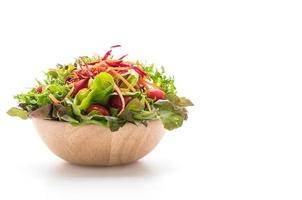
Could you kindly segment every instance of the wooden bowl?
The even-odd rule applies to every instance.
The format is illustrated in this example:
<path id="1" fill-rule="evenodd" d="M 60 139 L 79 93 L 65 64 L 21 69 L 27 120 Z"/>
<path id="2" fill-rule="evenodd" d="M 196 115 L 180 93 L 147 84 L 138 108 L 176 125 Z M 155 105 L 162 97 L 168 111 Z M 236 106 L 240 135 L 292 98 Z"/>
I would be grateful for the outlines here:
<path id="1" fill-rule="evenodd" d="M 129 123 L 122 127 L 116 132 L 111 132 L 110 129 L 97 125 L 87 125 L 73 126 L 68 123 L 33 118 L 33 122 L 40 136 L 52 152 L 61 158 L 68 162 L 81 165 L 93 165 L 106 166 L 119 165 L 133 162 L 147 155 L 159 142 L 163 136 L 164 132 L 164 128 L 162 124 L 159 120 L 149 122 L 147 127 L 141 124 L 137 126 Z"/>

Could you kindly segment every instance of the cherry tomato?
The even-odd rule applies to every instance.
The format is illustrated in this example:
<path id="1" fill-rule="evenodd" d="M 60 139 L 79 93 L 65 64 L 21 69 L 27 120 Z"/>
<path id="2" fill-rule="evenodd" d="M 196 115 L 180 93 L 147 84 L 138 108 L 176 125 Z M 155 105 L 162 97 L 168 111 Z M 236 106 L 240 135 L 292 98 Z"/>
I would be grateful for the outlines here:
<path id="1" fill-rule="evenodd" d="M 87 110 L 87 113 L 91 113 L 89 112 L 95 111 L 102 115 L 107 116 L 109 115 L 109 112 L 107 108 L 101 105 L 97 104 L 92 104 L 92 106 L 91 104 Z"/>
<path id="2" fill-rule="evenodd" d="M 42 93 L 42 89 L 43 90 L 41 85 L 39 85 L 36 90 L 38 94 L 39 93 Z"/>
<path id="3" fill-rule="evenodd" d="M 122 109 L 122 103 L 120 97 L 117 95 L 115 95 L 111 97 L 110 102 L 111 106 L 120 110 Z M 132 98 L 131 96 L 123 96 L 125 101 L 125 106 L 127 105 Z"/>
<path id="4" fill-rule="evenodd" d="M 164 99 L 165 97 L 165 92 L 161 91 L 163 90 L 157 89 L 150 89 L 148 93 L 148 97 L 152 99 L 158 100 L 159 99 Z"/>

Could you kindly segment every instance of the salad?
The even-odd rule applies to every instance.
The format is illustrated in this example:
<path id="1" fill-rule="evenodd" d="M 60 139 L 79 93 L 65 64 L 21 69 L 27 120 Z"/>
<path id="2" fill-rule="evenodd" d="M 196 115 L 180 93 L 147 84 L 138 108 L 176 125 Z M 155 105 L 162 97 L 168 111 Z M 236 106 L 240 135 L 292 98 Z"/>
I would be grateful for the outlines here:
<path id="1" fill-rule="evenodd" d="M 25 93 L 18 94 L 14 97 L 18 103 L 18 107 L 12 107 L 7 113 L 11 116 L 17 116 L 22 119 L 26 119 L 30 117 L 36 117 L 50 120 L 67 122 L 73 125 L 86 124 L 94 124 L 108 127 L 113 131 L 117 131 L 121 127 L 127 123 L 137 124 L 141 123 L 147 127 L 149 120 L 160 120 L 166 129 L 171 130 L 182 126 L 183 122 L 188 117 L 186 107 L 194 104 L 188 99 L 177 95 L 173 77 L 167 76 L 163 67 L 159 70 L 152 65 L 147 65 L 138 61 L 134 62 L 125 59 L 126 55 L 116 58 L 111 55 L 113 49 L 121 45 L 112 46 L 104 56 L 80 57 L 73 63 L 64 65 L 58 64 L 55 69 L 50 69 L 46 72 L 44 81 L 37 81 L 37 85 Z"/>

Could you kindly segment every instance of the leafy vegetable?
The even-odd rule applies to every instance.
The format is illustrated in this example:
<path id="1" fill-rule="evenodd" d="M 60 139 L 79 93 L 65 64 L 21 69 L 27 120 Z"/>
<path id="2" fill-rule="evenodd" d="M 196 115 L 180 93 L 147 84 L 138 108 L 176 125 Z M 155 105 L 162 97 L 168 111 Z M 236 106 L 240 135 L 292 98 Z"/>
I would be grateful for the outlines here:
<path id="1" fill-rule="evenodd" d="M 64 84 L 64 86 L 56 84 L 52 84 L 48 86 L 49 93 L 54 95 L 54 97 L 60 100 L 62 100 L 66 95 L 68 91 L 67 85 L 66 87 Z"/>
<path id="2" fill-rule="evenodd" d="M 193 106 L 193 103 L 188 99 L 184 97 L 178 97 L 178 96 L 174 94 L 175 95 L 169 94 L 171 95 L 167 95 L 167 99 L 175 105 L 178 106 L 182 107 Z"/>
<path id="3" fill-rule="evenodd" d="M 137 98 L 132 99 L 127 105 L 126 108 L 127 110 L 136 111 L 140 111 L 144 110 L 145 106 L 144 103 Z"/>
<path id="4" fill-rule="evenodd" d="M 125 55 L 115 59 L 111 54 L 112 48 L 102 57 L 98 56 L 89 57 L 83 56 L 75 60 L 73 64 L 62 65 L 58 64 L 55 69 L 51 69 L 46 72 L 44 81 L 37 81 L 37 85 L 26 92 L 15 95 L 19 108 L 13 107 L 7 113 L 11 116 L 17 116 L 23 119 L 29 118 L 27 117 L 48 119 L 58 121 L 65 121 L 73 125 L 86 124 L 94 124 L 110 128 L 111 131 L 116 131 L 127 123 L 140 124 L 147 126 L 148 122 L 152 120 L 161 120 L 166 129 L 171 130 L 180 127 L 187 118 L 187 112 L 186 107 L 194 105 L 190 100 L 177 95 L 173 77 L 167 76 L 163 67 L 159 70 L 152 65 L 145 65 L 139 62 L 124 61 Z M 111 47 L 114 48 L 119 47 L 119 45 Z"/>
<path id="5" fill-rule="evenodd" d="M 129 75 L 127 79 L 128 82 L 133 86 L 135 86 L 137 83 L 139 79 L 139 74 L 137 73 L 133 70 L 129 70 Z M 123 83 L 122 82 L 121 87 L 125 87 L 127 86 Z"/>
<path id="6" fill-rule="evenodd" d="M 28 117 L 28 113 L 25 111 L 21 109 L 14 107 L 10 109 L 7 111 L 7 114 L 14 117 L 16 116 L 21 118 L 22 119 L 27 119 Z"/>
<path id="7" fill-rule="evenodd" d="M 109 100 L 109 96 L 112 91 L 114 82 L 113 77 L 109 74 L 105 72 L 103 72 L 98 75 L 95 78 L 89 88 L 89 90 L 84 90 L 84 92 L 78 93 L 80 95 L 78 98 L 78 95 L 76 96 L 77 102 L 77 104 L 80 100 L 80 104 L 78 106 L 81 111 L 86 109 L 93 103 L 97 102 L 101 104 L 107 104 L 108 100 Z"/>
<path id="8" fill-rule="evenodd" d="M 165 70 L 162 66 L 160 71 L 154 67 L 154 64 L 151 65 L 147 66 L 143 66 L 143 68 L 153 81 L 155 84 L 162 88 L 165 93 L 168 94 L 176 94 L 176 88 L 174 82 L 174 77 L 170 77 L 165 74 Z"/>
<path id="9" fill-rule="evenodd" d="M 19 103 L 19 107 L 27 111 L 31 111 L 35 109 L 51 103 L 51 101 L 48 96 L 50 92 L 46 91 L 42 93 L 38 93 L 35 88 L 33 88 L 27 93 L 22 93 L 15 96 L 15 98 Z"/>
<path id="10" fill-rule="evenodd" d="M 193 104 L 190 100 L 185 98 L 186 97 L 179 97 L 174 94 L 174 95 L 171 94 L 167 96 L 167 100 L 161 100 L 157 101 L 154 105 L 157 109 L 158 107 L 160 117 L 166 129 L 171 130 L 179 127 L 182 126 L 184 120 L 187 120 L 188 117 L 186 108 L 185 107 L 189 106 L 193 106 Z"/>
<path id="11" fill-rule="evenodd" d="M 187 99 L 183 98 L 179 98 L 174 95 L 174 97 L 171 102 L 171 100 L 161 100 L 157 101 L 154 105 L 158 110 L 161 119 L 166 129 L 171 130 L 179 127 L 183 125 L 183 121 L 187 119 L 187 111 L 184 106 L 189 106 L 194 105 Z"/>

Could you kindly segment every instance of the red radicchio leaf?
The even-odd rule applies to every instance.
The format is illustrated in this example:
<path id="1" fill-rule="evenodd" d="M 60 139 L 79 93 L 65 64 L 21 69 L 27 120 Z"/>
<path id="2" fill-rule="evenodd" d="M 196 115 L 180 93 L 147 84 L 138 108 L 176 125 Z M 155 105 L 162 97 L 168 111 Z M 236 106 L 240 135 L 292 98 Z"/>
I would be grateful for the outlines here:
<path id="1" fill-rule="evenodd" d="M 133 68 L 140 76 L 144 77 L 148 74 L 147 73 L 143 71 L 139 68 L 135 66 Z"/>
<path id="2" fill-rule="evenodd" d="M 129 55 L 127 54 L 126 54 L 122 56 L 117 60 L 121 60 L 127 56 Z"/>
<path id="3" fill-rule="evenodd" d="M 118 65 L 121 67 L 132 67 L 133 65 L 133 64 L 122 62 Z"/>
<path id="4" fill-rule="evenodd" d="M 109 60 L 104 62 L 106 63 L 106 64 L 113 67 L 117 67 L 121 65 L 119 64 L 122 63 L 122 60 Z"/>
<path id="5" fill-rule="evenodd" d="M 102 60 L 106 60 L 111 54 L 112 50 L 111 48 L 110 50 L 106 52 L 107 53 L 103 56 Z"/>
<path id="6" fill-rule="evenodd" d="M 111 48 L 114 48 L 121 47 L 121 45 L 115 45 L 111 46 Z"/>
<path id="7" fill-rule="evenodd" d="M 73 98 L 81 89 L 86 88 L 88 87 L 88 83 L 89 79 L 87 78 L 85 79 L 79 80 L 79 81 L 74 83 L 74 90 L 72 94 Z"/>

